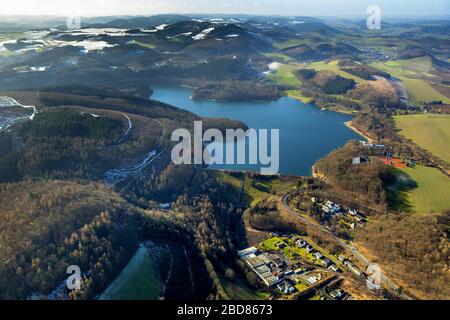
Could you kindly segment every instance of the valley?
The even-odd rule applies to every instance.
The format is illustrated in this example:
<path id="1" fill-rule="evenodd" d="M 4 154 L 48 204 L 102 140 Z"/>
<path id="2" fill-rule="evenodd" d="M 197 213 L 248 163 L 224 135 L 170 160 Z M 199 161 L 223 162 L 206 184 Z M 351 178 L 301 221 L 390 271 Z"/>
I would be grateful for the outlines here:
<path id="1" fill-rule="evenodd" d="M 171 14 L 149 16 L 89 17 L 76 29 L 67 28 L 61 19 L 0 24 L 0 299 L 123 300 L 376 300 L 449 299 L 448 272 L 450 176 L 448 118 L 450 107 L 449 21 L 438 20 L 391 21 L 378 31 L 366 30 L 357 19 L 245 15 Z M 175 164 L 170 154 L 177 142 L 171 136 L 176 129 L 184 129 L 191 134 L 197 121 L 202 121 L 204 130 L 213 129 L 223 134 L 228 129 L 280 130 L 278 175 L 259 175 L 260 165 Z M 64 287 L 69 265 L 79 266 L 82 272 L 80 291 Z"/>

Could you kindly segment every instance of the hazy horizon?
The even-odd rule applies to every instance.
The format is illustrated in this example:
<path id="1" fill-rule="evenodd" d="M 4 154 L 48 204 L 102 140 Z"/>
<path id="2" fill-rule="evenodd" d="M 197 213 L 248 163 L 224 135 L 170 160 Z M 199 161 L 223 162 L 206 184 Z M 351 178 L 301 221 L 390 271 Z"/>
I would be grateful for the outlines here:
<path id="1" fill-rule="evenodd" d="M 336 17 L 361 17 L 366 16 L 366 10 L 369 5 L 377 5 L 381 8 L 382 14 L 388 17 L 444 17 L 450 14 L 450 2 L 446 0 L 421 1 L 417 0 L 399 0 L 394 2 L 387 0 L 342 0 L 338 2 L 331 0 L 320 0 L 314 3 L 302 0 L 256 0 L 243 2 L 239 0 L 227 0 L 219 2 L 211 0 L 192 0 L 188 2 L 180 0 L 168 0 L 164 1 L 150 0 L 45 0 L 18 0 L 2 4 L 1 16 L 57 16 L 64 17 L 76 15 L 88 17 L 115 16 L 146 16 L 162 14 L 246 14 L 250 15 Z"/>

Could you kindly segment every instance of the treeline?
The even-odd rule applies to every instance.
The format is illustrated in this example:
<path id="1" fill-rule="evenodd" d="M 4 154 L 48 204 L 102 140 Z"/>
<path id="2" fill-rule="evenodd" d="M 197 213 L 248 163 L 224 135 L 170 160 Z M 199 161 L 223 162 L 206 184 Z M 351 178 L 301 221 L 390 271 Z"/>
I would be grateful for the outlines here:
<path id="1" fill-rule="evenodd" d="M 280 90 L 275 86 L 268 85 L 252 82 L 254 81 L 246 81 L 230 80 L 228 81 L 223 81 L 205 85 L 194 90 L 192 98 L 196 100 L 206 100 L 229 101 L 267 101 L 280 99 L 281 95 Z"/>

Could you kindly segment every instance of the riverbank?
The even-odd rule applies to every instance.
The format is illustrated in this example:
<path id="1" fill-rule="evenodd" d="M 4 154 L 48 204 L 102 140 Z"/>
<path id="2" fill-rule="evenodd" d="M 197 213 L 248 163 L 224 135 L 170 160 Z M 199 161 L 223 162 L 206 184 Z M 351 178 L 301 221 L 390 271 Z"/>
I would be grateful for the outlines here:
<path id="1" fill-rule="evenodd" d="M 368 143 L 374 143 L 374 140 L 364 132 L 363 132 L 357 128 L 353 125 L 352 121 L 347 121 L 349 122 L 345 122 L 345 125 L 350 129 L 360 135 L 366 139 Z"/>

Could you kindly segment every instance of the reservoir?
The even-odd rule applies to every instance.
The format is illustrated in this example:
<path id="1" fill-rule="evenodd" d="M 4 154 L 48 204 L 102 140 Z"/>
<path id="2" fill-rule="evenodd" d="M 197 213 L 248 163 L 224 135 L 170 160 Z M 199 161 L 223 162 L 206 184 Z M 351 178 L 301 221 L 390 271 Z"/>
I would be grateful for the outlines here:
<path id="1" fill-rule="evenodd" d="M 151 98 L 192 112 L 200 116 L 218 118 L 225 118 L 243 121 L 249 127 L 255 129 L 279 129 L 280 141 L 280 174 L 300 176 L 307 176 L 312 174 L 312 165 L 319 159 L 323 157 L 338 147 L 342 146 L 351 139 L 364 140 L 361 136 L 349 129 L 344 123 L 351 120 L 351 116 L 329 111 L 322 111 L 314 105 L 304 103 L 288 97 L 283 97 L 277 101 L 267 102 L 227 102 L 205 101 L 194 101 L 190 99 L 192 92 L 190 88 L 176 87 L 153 87 L 154 92 Z M 234 170 L 258 170 L 259 167 L 248 165 L 215 165 L 211 168 Z"/>

